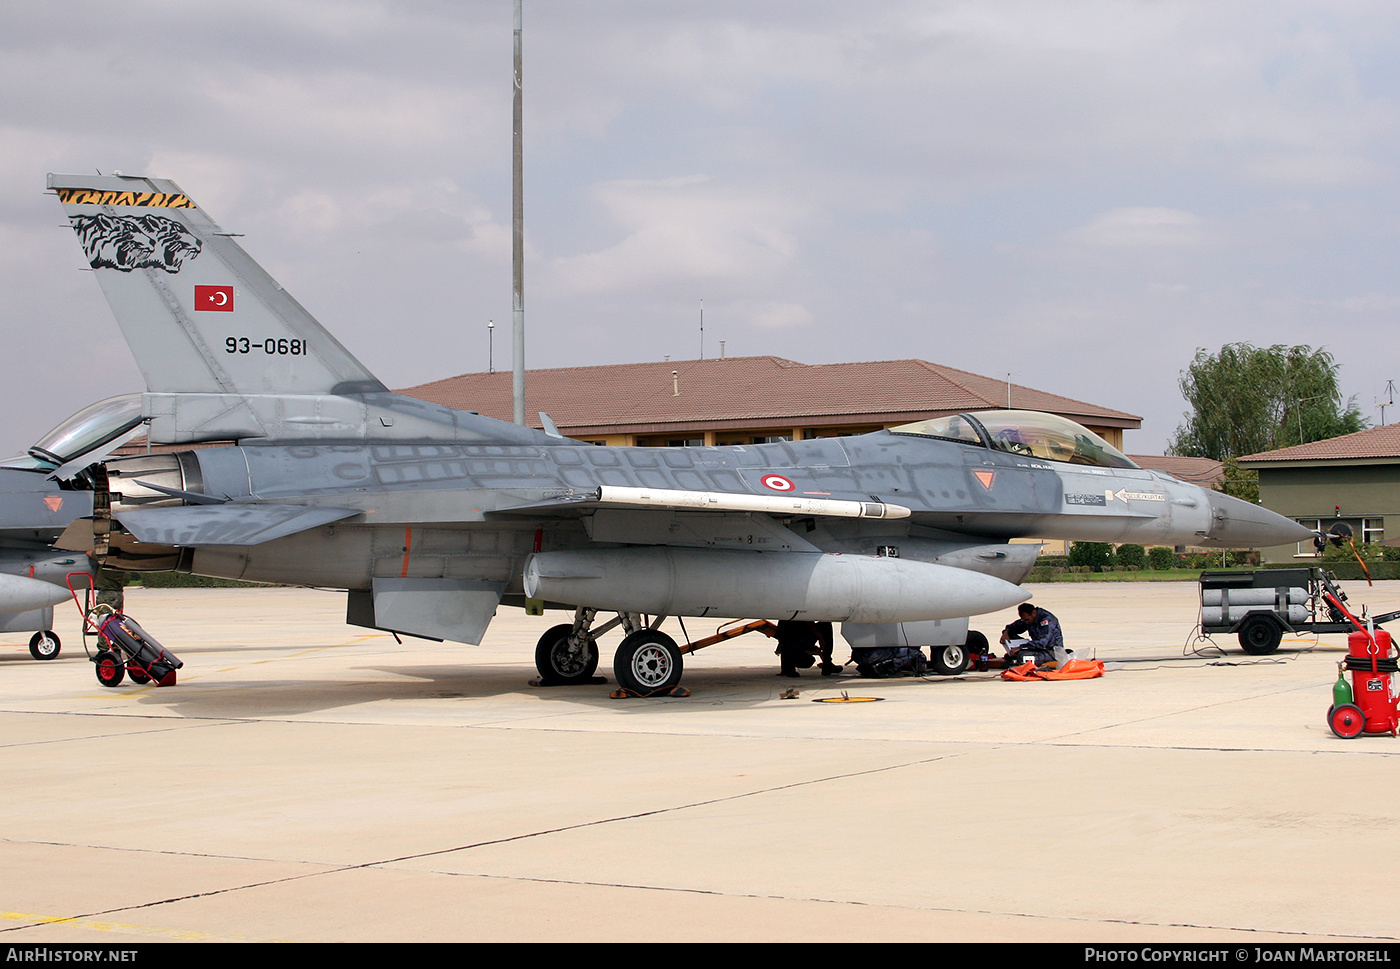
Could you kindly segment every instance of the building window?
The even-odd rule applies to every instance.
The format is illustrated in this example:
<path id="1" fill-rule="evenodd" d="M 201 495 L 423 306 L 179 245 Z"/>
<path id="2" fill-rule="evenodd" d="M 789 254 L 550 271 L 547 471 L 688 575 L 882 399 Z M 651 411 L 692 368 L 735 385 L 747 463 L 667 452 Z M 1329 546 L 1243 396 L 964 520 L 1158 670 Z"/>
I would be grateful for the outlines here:
<path id="1" fill-rule="evenodd" d="M 1307 539 L 1297 543 L 1295 557 L 1303 557 L 1316 558 L 1320 555 L 1312 539 Z M 1321 529 L 1321 519 L 1298 519 L 1299 524 L 1316 531 Z"/>
<path id="2" fill-rule="evenodd" d="M 1378 543 L 1384 539 L 1384 518 L 1363 518 L 1362 522 L 1361 537 L 1364 544 Z"/>

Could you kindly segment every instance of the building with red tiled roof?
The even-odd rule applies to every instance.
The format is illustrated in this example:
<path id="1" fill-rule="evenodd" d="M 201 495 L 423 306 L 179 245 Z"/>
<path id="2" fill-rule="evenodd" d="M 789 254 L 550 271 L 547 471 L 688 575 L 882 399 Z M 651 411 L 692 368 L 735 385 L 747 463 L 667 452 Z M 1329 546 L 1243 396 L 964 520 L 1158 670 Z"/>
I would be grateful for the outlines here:
<path id="1" fill-rule="evenodd" d="M 1240 466 L 1259 471 L 1261 505 L 1315 528 L 1330 529 L 1335 522 L 1346 522 L 1352 529 L 1357 541 L 1372 542 L 1384 540 L 1386 519 L 1392 520 L 1392 531 L 1400 532 L 1400 424 L 1392 424 L 1320 441 L 1240 457 Z M 1306 542 L 1298 547 L 1269 550 L 1266 556 L 1271 562 L 1314 555 L 1313 550 Z"/>
<path id="2" fill-rule="evenodd" d="M 526 381 L 527 421 L 540 428 L 539 410 L 547 413 L 564 436 L 614 445 L 727 444 L 863 433 L 909 422 L 968 411 L 1010 408 L 1055 412 L 1085 425 L 1121 449 L 1123 429 L 1141 427 L 1139 416 L 920 360 L 811 365 L 773 356 L 699 360 L 667 361 L 528 371 Z M 511 372 L 468 373 L 399 391 L 421 399 L 506 420 L 512 419 Z"/>
<path id="3" fill-rule="evenodd" d="M 1144 455 L 1128 455 L 1136 464 L 1146 469 L 1165 472 L 1181 480 L 1206 488 L 1212 488 L 1224 478 L 1224 466 L 1222 462 L 1207 458 L 1172 456 Z"/>

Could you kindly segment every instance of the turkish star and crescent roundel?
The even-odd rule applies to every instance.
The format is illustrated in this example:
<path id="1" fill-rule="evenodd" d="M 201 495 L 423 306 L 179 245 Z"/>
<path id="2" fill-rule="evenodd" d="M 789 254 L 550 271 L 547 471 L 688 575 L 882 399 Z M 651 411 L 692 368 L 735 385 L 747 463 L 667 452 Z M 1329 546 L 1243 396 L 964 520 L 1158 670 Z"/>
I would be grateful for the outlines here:
<path id="1" fill-rule="evenodd" d="M 232 286 L 195 285 L 195 310 L 229 312 L 233 312 L 234 291 Z"/>
<path id="2" fill-rule="evenodd" d="M 769 489 L 781 492 L 791 492 L 795 487 L 792 481 L 782 475 L 774 474 L 767 474 L 761 480 L 762 484 Z"/>

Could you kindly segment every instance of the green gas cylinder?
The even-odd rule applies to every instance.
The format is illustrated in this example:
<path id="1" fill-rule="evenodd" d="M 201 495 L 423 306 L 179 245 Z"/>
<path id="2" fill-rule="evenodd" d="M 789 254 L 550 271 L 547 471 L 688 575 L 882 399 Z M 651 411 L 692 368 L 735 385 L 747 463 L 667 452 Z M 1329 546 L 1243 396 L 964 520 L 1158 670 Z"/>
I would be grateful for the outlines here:
<path id="1" fill-rule="evenodd" d="M 1345 675 L 1345 664 L 1338 663 L 1339 674 L 1338 679 L 1333 687 L 1333 697 L 1332 702 L 1334 708 L 1346 704 L 1354 703 L 1352 688 Z"/>

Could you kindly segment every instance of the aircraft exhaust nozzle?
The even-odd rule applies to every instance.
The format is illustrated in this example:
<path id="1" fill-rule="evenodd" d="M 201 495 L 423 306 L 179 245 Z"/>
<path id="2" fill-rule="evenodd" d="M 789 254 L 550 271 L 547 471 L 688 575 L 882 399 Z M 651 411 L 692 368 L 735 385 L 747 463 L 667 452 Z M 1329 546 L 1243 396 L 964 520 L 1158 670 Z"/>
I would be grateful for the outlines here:
<path id="1" fill-rule="evenodd" d="M 17 575 L 0 573 L 0 614 L 8 614 L 41 609 L 57 604 L 70 598 L 70 593 L 65 587 L 37 579 Z"/>
<path id="2" fill-rule="evenodd" d="M 526 596 L 615 611 L 665 615 L 779 618 L 880 623 L 958 618 L 1004 609 L 1030 598 L 1019 586 L 983 573 L 909 559 L 810 552 L 759 552 L 662 547 L 629 548 L 535 553 L 525 562 L 524 585 Z"/>

